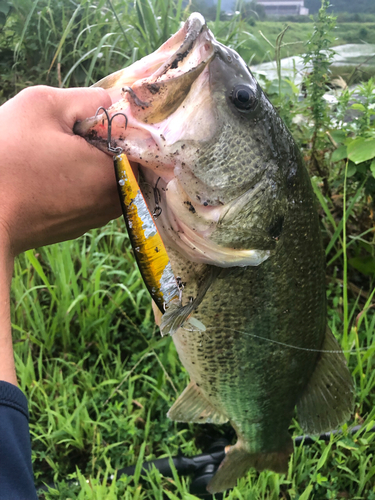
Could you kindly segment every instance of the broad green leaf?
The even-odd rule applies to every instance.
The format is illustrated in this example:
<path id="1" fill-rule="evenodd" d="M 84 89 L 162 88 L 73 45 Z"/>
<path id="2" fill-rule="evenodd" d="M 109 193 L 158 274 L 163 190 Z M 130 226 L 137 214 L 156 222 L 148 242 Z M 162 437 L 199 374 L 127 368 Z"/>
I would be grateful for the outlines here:
<path id="1" fill-rule="evenodd" d="M 10 4 L 9 6 L 8 2 L 0 1 L 0 13 L 4 14 L 4 16 L 7 16 L 10 10 Z"/>
<path id="2" fill-rule="evenodd" d="M 316 478 L 317 484 L 321 485 L 329 480 L 328 479 L 326 476 L 323 476 L 319 473 L 318 473 Z"/>
<path id="3" fill-rule="evenodd" d="M 350 439 L 346 438 L 344 438 L 342 439 L 336 443 L 336 446 L 350 450 L 354 450 L 359 448 L 359 446 Z"/>
<path id="4" fill-rule="evenodd" d="M 346 137 L 346 133 L 344 131 L 340 130 L 333 130 L 329 132 L 331 136 L 336 143 L 341 144 L 345 141 Z"/>
<path id="5" fill-rule="evenodd" d="M 294 93 L 293 87 L 290 81 L 282 79 L 280 83 L 280 86 L 281 94 L 283 94 L 292 96 Z M 273 79 L 268 89 L 268 94 L 279 94 L 279 83 L 278 79 Z"/>
<path id="6" fill-rule="evenodd" d="M 297 95 L 299 92 L 299 87 L 296 86 L 290 79 L 286 78 L 282 79 L 289 84 L 293 91 L 293 93 Z"/>
<path id="7" fill-rule="evenodd" d="M 347 147 L 344 145 L 343 145 L 339 147 L 332 153 L 331 160 L 333 162 L 337 162 L 343 159 L 347 158 Z"/>
<path id="8" fill-rule="evenodd" d="M 357 140 L 357 138 L 351 137 L 350 136 L 345 138 L 344 143 L 347 147 L 348 146 L 353 142 Z"/>
<path id="9" fill-rule="evenodd" d="M 348 158 L 356 164 L 369 160 L 375 157 L 375 139 L 367 139 L 360 137 L 352 141 L 348 146 Z"/>
<path id="10" fill-rule="evenodd" d="M 356 173 L 357 169 L 356 165 L 351 161 L 350 161 L 348 165 L 347 172 L 347 177 L 351 177 L 352 176 Z"/>
<path id="11" fill-rule="evenodd" d="M 366 175 L 367 173 L 368 167 L 366 163 L 367 162 L 365 162 L 358 164 L 356 167 L 356 171 L 363 175 Z"/>
<path id="12" fill-rule="evenodd" d="M 358 241 L 358 245 L 365 249 L 369 254 L 372 254 L 373 245 L 364 240 L 359 239 Z"/>
<path id="13" fill-rule="evenodd" d="M 363 104 L 357 103 L 356 103 L 352 105 L 351 108 L 357 110 L 364 112 L 365 112 L 365 108 Z"/>
<path id="14" fill-rule="evenodd" d="M 349 259 L 349 264 L 363 274 L 368 275 L 375 273 L 375 260 L 371 255 L 367 255 L 362 257 L 357 257 Z"/>

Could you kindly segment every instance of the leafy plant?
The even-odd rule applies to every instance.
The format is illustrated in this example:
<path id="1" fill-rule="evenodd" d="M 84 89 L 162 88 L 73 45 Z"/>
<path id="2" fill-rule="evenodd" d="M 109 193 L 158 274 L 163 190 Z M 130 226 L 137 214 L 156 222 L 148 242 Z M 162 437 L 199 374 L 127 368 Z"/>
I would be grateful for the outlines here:
<path id="1" fill-rule="evenodd" d="M 326 12 L 330 4 L 329 0 L 322 0 L 321 7 L 318 14 L 318 18 L 314 26 L 314 31 L 306 46 L 306 52 L 303 58 L 306 65 L 312 68 L 304 82 L 306 90 L 306 97 L 309 108 L 309 114 L 312 122 L 311 133 L 311 142 L 310 163 L 313 169 L 317 171 L 323 180 L 326 191 L 329 193 L 329 188 L 327 180 L 328 174 L 324 159 L 320 152 L 325 149 L 325 139 L 324 132 L 330 122 L 329 109 L 327 104 L 323 97 L 327 91 L 329 79 L 329 70 L 334 53 L 334 49 L 331 49 L 332 39 L 332 31 L 335 26 L 335 17 Z"/>

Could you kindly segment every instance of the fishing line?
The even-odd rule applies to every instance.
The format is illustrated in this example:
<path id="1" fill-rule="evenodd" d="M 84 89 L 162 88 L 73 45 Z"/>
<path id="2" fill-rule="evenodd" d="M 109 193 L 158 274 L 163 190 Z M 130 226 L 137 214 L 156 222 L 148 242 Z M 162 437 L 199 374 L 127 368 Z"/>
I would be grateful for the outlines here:
<path id="1" fill-rule="evenodd" d="M 279 341 L 261 336 L 255 334 L 226 327 L 220 327 L 226 330 L 236 333 L 238 333 L 249 336 L 285 347 L 297 350 L 310 352 L 323 353 L 329 353 L 336 354 L 347 353 L 353 355 L 357 354 L 359 352 L 367 351 L 375 348 L 375 345 L 367 347 L 362 347 L 355 350 L 332 350 L 314 349 L 297 346 Z M 193 329 L 181 328 L 190 332 L 196 332 L 200 331 L 203 333 L 200 329 Z M 216 329 L 215 327 L 206 327 L 206 331 L 209 330 Z"/>

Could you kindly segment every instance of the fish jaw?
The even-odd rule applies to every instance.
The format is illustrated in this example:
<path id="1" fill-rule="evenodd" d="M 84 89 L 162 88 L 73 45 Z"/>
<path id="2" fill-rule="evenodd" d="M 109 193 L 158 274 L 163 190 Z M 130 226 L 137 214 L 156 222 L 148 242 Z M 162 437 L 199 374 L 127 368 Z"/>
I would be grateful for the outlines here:
<path id="1" fill-rule="evenodd" d="M 142 160 L 141 153 L 157 155 L 157 149 L 176 143 L 177 138 L 171 131 L 166 119 L 176 111 L 190 92 L 191 87 L 203 72 L 214 54 L 215 39 L 207 27 L 203 17 L 197 13 L 191 15 L 182 28 L 155 52 L 130 66 L 103 79 L 94 85 L 106 89 L 112 100 L 112 105 L 107 111 L 110 120 L 116 112 L 125 114 L 128 120 L 127 128 L 122 118 L 117 116 L 112 125 L 111 144 L 116 147 L 121 147 L 132 160 Z M 105 113 L 101 113 L 76 124 L 73 132 L 84 137 L 95 146 L 107 152 L 108 125 Z M 198 83 L 196 95 L 201 87 Z"/>
<path id="2" fill-rule="evenodd" d="M 208 141 L 213 137 L 218 126 L 217 114 L 211 100 L 209 85 L 209 73 L 208 68 L 203 68 L 193 83 L 188 79 L 183 82 L 183 75 L 168 81 L 181 94 L 187 94 L 182 104 L 174 111 L 157 123 L 148 123 L 149 118 L 161 113 L 165 115 L 164 110 L 168 108 L 169 100 L 163 101 L 163 94 L 158 101 L 154 100 L 150 108 L 156 109 L 155 113 L 151 110 L 148 117 L 144 117 L 142 106 L 137 106 L 129 92 L 125 92 L 123 98 L 106 110 L 111 121 L 111 146 L 115 148 L 120 146 L 130 161 L 138 162 L 143 168 L 154 170 L 160 177 L 165 177 L 160 173 L 177 167 L 180 171 L 184 164 L 198 161 L 196 151 L 189 147 L 183 152 L 184 142 L 190 142 L 195 140 L 196 129 L 192 130 L 189 124 L 194 123 L 200 130 L 200 139 Z M 92 144 L 105 152 L 108 152 L 108 123 L 106 114 L 102 113 L 75 124 L 74 132 L 82 136 Z M 122 114 L 126 116 L 126 120 L 121 116 L 113 116 L 117 114 Z M 171 174 L 167 175 L 165 180 L 170 180 Z M 177 93 L 173 93 L 172 101 Z"/>

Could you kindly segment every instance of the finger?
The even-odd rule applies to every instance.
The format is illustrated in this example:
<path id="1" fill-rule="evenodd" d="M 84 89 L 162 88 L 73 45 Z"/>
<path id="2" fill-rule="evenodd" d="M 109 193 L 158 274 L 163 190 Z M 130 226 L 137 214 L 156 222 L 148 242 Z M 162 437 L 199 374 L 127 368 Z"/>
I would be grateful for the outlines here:
<path id="1" fill-rule="evenodd" d="M 118 193 L 112 156 L 103 152 L 86 142 L 86 140 L 79 136 L 67 136 L 61 147 L 61 155 L 64 156 L 65 162 L 71 165 L 72 170 L 69 174 L 80 187 L 81 194 L 87 200 L 91 199 L 94 206 L 98 205 L 98 199 L 102 208 L 104 217 L 110 217 L 103 224 L 107 222 L 111 219 L 120 216 L 122 212 Z"/>
<path id="2" fill-rule="evenodd" d="M 51 127 L 50 118 L 53 118 L 56 124 L 66 132 L 73 134 L 72 130 L 75 122 L 94 115 L 99 107 L 102 106 L 107 109 L 112 103 L 111 99 L 107 92 L 101 88 L 83 88 L 61 89 L 45 86 L 35 86 L 23 90 L 13 99 L 9 101 L 8 107 L 20 105 L 26 117 L 30 117 L 30 113 L 36 112 L 35 122 L 48 123 Z"/>

